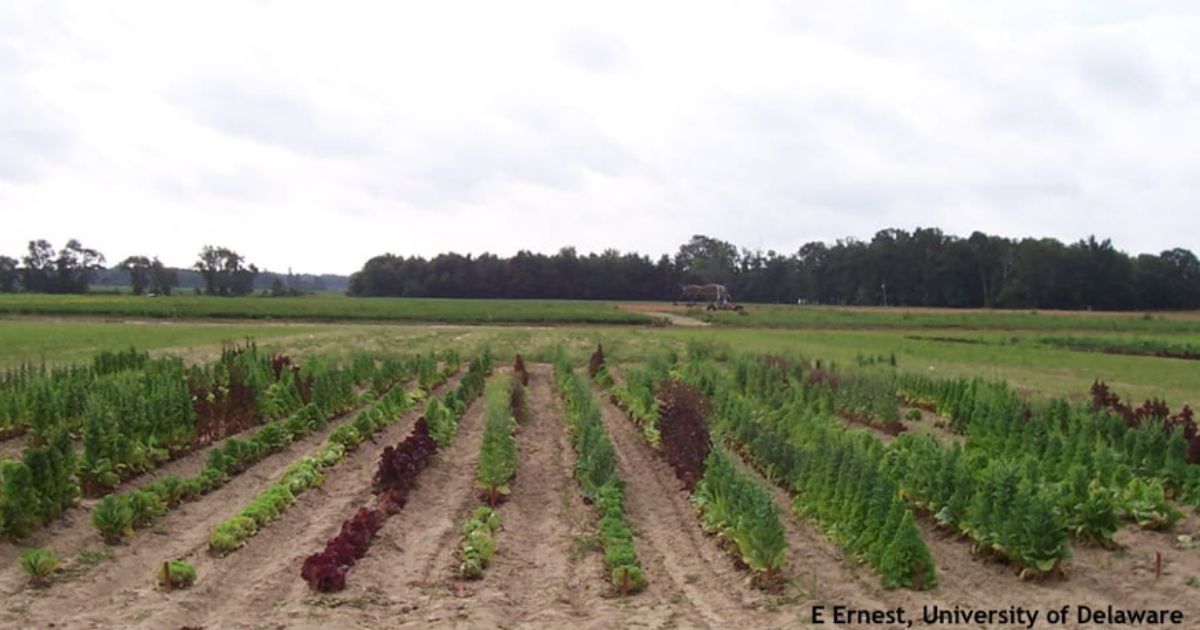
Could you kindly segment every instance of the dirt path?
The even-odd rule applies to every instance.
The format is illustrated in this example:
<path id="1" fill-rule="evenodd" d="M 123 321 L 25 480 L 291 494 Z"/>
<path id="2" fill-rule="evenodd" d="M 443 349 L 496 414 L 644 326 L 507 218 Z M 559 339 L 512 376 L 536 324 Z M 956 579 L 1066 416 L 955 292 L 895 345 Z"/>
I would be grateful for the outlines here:
<path id="1" fill-rule="evenodd" d="M 20 459 L 28 442 L 27 437 L 25 434 L 8 438 L 0 442 L 0 461 L 4 461 L 12 459 Z"/>
<path id="2" fill-rule="evenodd" d="M 690 327 L 707 327 L 711 325 L 709 322 L 704 321 L 685 315 L 681 315 L 677 313 L 661 312 L 656 311 L 654 312 L 645 312 L 644 314 L 654 317 L 658 317 L 668 320 L 673 326 Z"/>
<path id="3" fill-rule="evenodd" d="M 338 422 L 267 457 L 200 500 L 182 506 L 164 516 L 153 528 L 136 531 L 126 544 L 110 548 L 114 557 L 74 581 L 57 584 L 46 590 L 20 589 L 25 579 L 13 562 L 3 564 L 0 583 L 14 604 L 0 613 L 0 623 L 44 624 L 50 621 L 84 627 L 109 627 L 150 621 L 146 627 L 164 627 L 164 619 L 179 620 L 174 625 L 196 624 L 197 615 L 211 613 L 216 606 L 231 599 L 231 592 L 243 596 L 258 592 L 258 583 L 245 578 L 299 553 L 306 555 L 313 550 L 293 546 L 295 528 L 337 527 L 346 515 L 340 515 L 338 499 L 353 500 L 352 488 L 363 487 L 369 495 L 370 479 L 382 444 L 397 442 L 408 434 L 421 409 L 415 409 L 344 458 L 337 466 L 327 471 L 325 486 L 303 493 L 283 517 L 249 540 L 247 547 L 221 560 L 207 553 L 209 535 L 219 523 L 232 516 L 282 474 L 293 462 L 317 449 Z M 103 547 L 84 510 L 76 509 L 42 533 L 40 544 L 47 544 L 65 560 L 82 549 Z M 168 558 L 185 558 L 196 566 L 200 579 L 192 591 L 164 594 L 154 587 L 154 573 L 159 563 Z M 341 421 L 349 421 L 353 414 L 346 414 Z"/>

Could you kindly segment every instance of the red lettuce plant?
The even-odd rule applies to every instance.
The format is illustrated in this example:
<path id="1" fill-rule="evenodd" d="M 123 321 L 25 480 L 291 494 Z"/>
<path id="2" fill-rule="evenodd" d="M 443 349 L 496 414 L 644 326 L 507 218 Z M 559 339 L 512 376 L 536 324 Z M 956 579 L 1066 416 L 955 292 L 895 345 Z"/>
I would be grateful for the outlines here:
<path id="1" fill-rule="evenodd" d="M 706 423 L 711 407 L 709 400 L 701 392 L 674 378 L 663 381 L 657 395 L 660 416 L 658 426 L 661 437 L 663 455 L 690 493 L 705 472 L 704 463 L 711 447 L 711 441 Z"/>
<path id="2" fill-rule="evenodd" d="M 315 590 L 321 592 L 330 592 L 342 590 L 345 586 L 345 576 L 350 567 L 365 555 L 375 534 L 381 529 L 385 516 L 381 511 L 365 507 L 359 509 L 355 516 L 344 522 L 338 535 L 328 540 L 323 551 L 310 556 L 304 561 L 301 572 L 302 578 Z"/>

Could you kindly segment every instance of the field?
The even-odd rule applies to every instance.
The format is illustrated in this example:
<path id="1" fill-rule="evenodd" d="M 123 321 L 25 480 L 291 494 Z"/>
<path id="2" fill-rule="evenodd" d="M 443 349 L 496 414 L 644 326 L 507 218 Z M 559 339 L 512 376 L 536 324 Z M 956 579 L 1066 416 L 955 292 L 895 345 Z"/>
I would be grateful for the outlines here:
<path id="1" fill-rule="evenodd" d="M 14 463 L 0 468 L 0 625 L 8 627 L 585 627 L 791 627 L 813 623 L 814 605 L 905 612 L 920 627 L 925 610 L 1024 608 L 1040 613 L 1070 607 L 1179 610 L 1188 626 L 1200 617 L 1194 596 L 1200 586 L 1200 476 L 1188 461 L 1188 438 L 1136 407 L 1145 397 L 1165 398 L 1171 415 L 1200 402 L 1200 369 L 1193 359 L 1095 350 L 1185 348 L 1200 346 L 1200 320 L 1195 315 L 958 313 L 752 307 L 752 315 L 713 318 L 714 326 L 644 326 L 650 312 L 689 316 L 666 305 L 466 301 L 297 298 L 291 312 L 280 299 L 131 298 L 31 299 L 36 316 L 14 301 L 0 301 L 0 334 L 0 369 L 31 362 L 83 366 L 71 376 L 27 376 L 0 386 L 0 454 L 36 467 L 42 453 L 74 453 L 72 467 L 33 477 L 38 500 L 25 495 Z M 36 586 L 19 559 L 31 549 L 48 549 L 59 561 Z M 169 560 L 195 568 L 195 584 L 174 590 L 155 583 Z M 170 404 L 180 387 L 181 368 L 194 403 L 187 410 Z M 1132 406 L 1089 391 L 1095 379 Z M 115 449 L 106 434 L 142 447 Z M 886 626 L 864 617 L 840 626 Z M 494 523 L 476 511 L 494 503 Z M 939 627 L 980 627 L 962 620 Z"/>
<path id="2" fill-rule="evenodd" d="M 947 329 L 965 331 L 989 330 L 1010 331 L 1079 331 L 1102 332 L 1200 333 L 1200 313 L 1192 312 L 1160 313 L 1120 313 L 1064 311 L 908 308 L 886 308 L 773 305 L 747 305 L 748 315 L 744 316 L 731 312 L 712 313 L 694 310 L 697 317 L 717 325 L 734 327 L 839 329 L 847 327 L 869 329 Z"/>
<path id="3" fill-rule="evenodd" d="M 174 295 L 167 297 L 142 297 L 127 295 L 66 295 L 0 294 L 0 314 L 25 315 L 89 315 L 102 317 L 252 319 L 327 321 L 361 320 L 463 323 L 534 323 L 651 324 L 651 317 L 619 310 L 613 303 L 551 300 L 522 300 L 359 298 L 352 299 L 338 294 L 323 293 L 300 297 L 243 297 L 221 298 L 191 295 Z"/>

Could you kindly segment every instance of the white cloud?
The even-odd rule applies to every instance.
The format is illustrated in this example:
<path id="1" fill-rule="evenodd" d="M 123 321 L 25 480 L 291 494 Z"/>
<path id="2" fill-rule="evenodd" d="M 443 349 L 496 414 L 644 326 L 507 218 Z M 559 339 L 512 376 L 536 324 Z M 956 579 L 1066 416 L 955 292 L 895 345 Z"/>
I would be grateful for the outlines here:
<path id="1" fill-rule="evenodd" d="M 1193 168 L 1200 160 L 1200 15 L 1187 2 L 862 2 L 614 3 L 582 9 L 562 3 L 160 2 L 14 2 L 0 16 L 0 253 L 20 255 L 28 239 L 77 237 L 115 260 L 141 252 L 184 266 L 204 243 L 228 244 L 266 268 L 350 272 L 375 253 L 552 251 L 570 243 L 585 251 L 614 247 L 657 255 L 701 232 L 744 245 L 792 252 L 807 240 L 870 235 L 883 227 L 937 226 L 964 235 L 976 228 L 1011 235 L 1048 235 L 1070 240 L 1095 232 L 1134 252 L 1179 245 L 1200 250 L 1200 195 Z"/>

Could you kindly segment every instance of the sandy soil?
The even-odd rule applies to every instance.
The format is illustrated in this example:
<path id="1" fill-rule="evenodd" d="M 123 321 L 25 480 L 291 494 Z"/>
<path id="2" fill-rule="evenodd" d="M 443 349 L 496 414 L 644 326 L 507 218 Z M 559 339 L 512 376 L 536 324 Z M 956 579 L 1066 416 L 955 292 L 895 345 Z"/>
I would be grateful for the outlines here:
<path id="1" fill-rule="evenodd" d="M 371 502 L 370 482 L 382 446 L 404 439 L 418 414 L 413 411 L 329 472 L 324 485 L 300 496 L 296 505 L 239 551 L 222 559 L 207 554 L 210 531 L 275 479 L 285 466 L 317 446 L 316 436 L 272 456 L 212 494 L 165 517 L 155 529 L 140 531 L 92 570 L 46 589 L 23 588 L 13 545 L 4 546 L 0 574 L 0 627 L 270 628 L 381 627 L 582 628 L 770 628 L 806 625 L 816 604 L 886 609 L 902 606 L 919 620 L 922 606 L 989 608 L 1021 606 L 1042 611 L 1073 605 L 1184 609 L 1189 625 L 1200 617 L 1194 584 L 1200 575 L 1200 550 L 1177 549 L 1177 534 L 1200 536 L 1200 519 L 1192 515 L 1169 533 L 1144 532 L 1128 526 L 1117 535 L 1124 549 L 1113 551 L 1076 545 L 1067 580 L 1022 582 L 1011 567 L 972 556 L 969 544 L 922 521 L 923 535 L 936 560 L 940 584 L 930 592 L 884 591 L 872 570 L 847 557 L 812 524 L 791 514 L 788 492 L 774 487 L 777 503 L 784 509 L 789 550 L 783 592 L 768 594 L 751 587 L 731 556 L 703 531 L 685 492 L 629 419 L 597 393 L 627 487 L 627 513 L 650 585 L 644 593 L 622 598 L 609 588 L 594 540 L 595 512 L 581 500 L 571 472 L 575 457 L 568 442 L 561 404 L 552 390 L 549 365 L 530 365 L 533 376 L 528 393 L 532 416 L 517 429 L 519 464 L 509 500 L 499 508 L 505 528 L 497 534 L 498 553 L 481 581 L 463 582 L 454 573 L 458 527 L 478 502 L 473 480 L 482 433 L 482 404 L 469 407 L 454 443 L 436 455 L 404 510 L 390 518 L 368 555 L 349 573 L 347 591 L 333 595 L 313 595 L 298 575 L 303 558 L 320 548 L 354 510 Z M 76 510 L 37 538 L 65 557 L 100 544 L 82 509 Z M 197 567 L 200 579 L 191 590 L 164 594 L 153 585 L 154 568 L 168 557 L 185 557 Z M 1156 553 L 1163 557 L 1163 573 L 1155 578 Z"/>
<path id="2" fill-rule="evenodd" d="M 19 435 L 0 441 L 0 461 L 4 461 L 10 459 L 20 459 L 28 441 L 26 435 Z"/>

